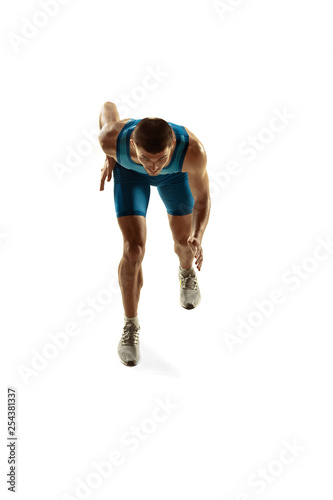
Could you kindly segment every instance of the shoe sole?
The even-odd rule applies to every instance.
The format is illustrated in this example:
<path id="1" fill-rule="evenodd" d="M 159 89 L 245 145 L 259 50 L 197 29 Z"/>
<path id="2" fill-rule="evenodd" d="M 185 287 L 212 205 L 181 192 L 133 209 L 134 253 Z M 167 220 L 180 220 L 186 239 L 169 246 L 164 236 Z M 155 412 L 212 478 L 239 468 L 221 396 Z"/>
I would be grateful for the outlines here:
<path id="1" fill-rule="evenodd" d="M 200 301 L 195 305 L 197 306 L 195 306 L 191 304 L 186 305 L 188 306 L 184 306 L 181 302 L 182 301 L 179 301 L 182 307 L 186 309 L 186 310 L 190 310 L 196 308 L 201 302 L 201 298 Z"/>
<path id="2" fill-rule="evenodd" d="M 136 363 L 132 361 L 126 362 L 128 363 L 124 362 L 119 356 L 119 358 L 122 364 L 124 364 L 126 366 L 132 367 L 137 366 L 138 362 L 139 364 L 140 358 L 137 363 Z"/>

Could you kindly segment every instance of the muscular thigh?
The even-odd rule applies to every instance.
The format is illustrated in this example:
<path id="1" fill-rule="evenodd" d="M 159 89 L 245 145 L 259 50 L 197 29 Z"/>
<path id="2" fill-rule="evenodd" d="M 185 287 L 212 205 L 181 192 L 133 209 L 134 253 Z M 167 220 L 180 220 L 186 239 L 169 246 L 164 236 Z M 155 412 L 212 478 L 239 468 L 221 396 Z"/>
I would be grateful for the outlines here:
<path id="1" fill-rule="evenodd" d="M 150 185 L 141 174 L 122 167 L 117 163 L 113 171 L 114 185 L 114 200 L 116 215 L 118 219 L 124 216 L 134 216 L 132 215 L 146 217 L 150 196 Z"/>
<path id="2" fill-rule="evenodd" d="M 128 244 L 132 246 L 136 246 L 145 247 L 147 230 L 146 229 L 146 218 L 142 216 L 136 215 L 132 215 L 128 216 L 122 216 L 117 218 L 118 224 L 122 232 L 124 243 L 124 245 Z"/>
<path id="3" fill-rule="evenodd" d="M 157 188 L 160 196 L 167 210 L 167 213 L 172 216 L 184 216 L 192 213 L 194 202 L 191 190 L 190 189 L 187 172 L 182 172 L 178 173 L 165 175 L 162 183 Z"/>
<path id="4" fill-rule="evenodd" d="M 192 214 L 182 215 L 175 216 L 168 214 L 169 223 L 172 234 L 174 241 L 182 245 L 186 245 L 188 237 L 190 236 L 192 228 Z"/>

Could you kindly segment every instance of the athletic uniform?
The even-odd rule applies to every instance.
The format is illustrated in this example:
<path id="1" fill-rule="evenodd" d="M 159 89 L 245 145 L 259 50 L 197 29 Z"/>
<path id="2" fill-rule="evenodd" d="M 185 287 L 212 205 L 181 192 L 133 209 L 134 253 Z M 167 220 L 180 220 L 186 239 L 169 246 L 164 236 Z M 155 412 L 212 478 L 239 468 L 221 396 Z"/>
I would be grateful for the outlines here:
<path id="1" fill-rule="evenodd" d="M 176 144 L 169 164 L 156 176 L 152 176 L 147 173 L 142 165 L 133 161 L 130 154 L 130 138 L 133 131 L 141 119 L 130 119 L 125 125 L 118 136 L 116 150 L 117 162 L 113 170 L 114 184 L 114 203 L 117 217 L 129 215 L 139 215 L 146 216 L 150 195 L 150 186 L 156 186 L 160 196 L 165 205 L 167 212 L 171 215 L 184 215 L 192 213 L 194 201 L 189 185 L 187 172 L 182 172 L 182 168 L 189 142 L 189 137 L 184 127 L 168 122 L 176 135 Z"/>

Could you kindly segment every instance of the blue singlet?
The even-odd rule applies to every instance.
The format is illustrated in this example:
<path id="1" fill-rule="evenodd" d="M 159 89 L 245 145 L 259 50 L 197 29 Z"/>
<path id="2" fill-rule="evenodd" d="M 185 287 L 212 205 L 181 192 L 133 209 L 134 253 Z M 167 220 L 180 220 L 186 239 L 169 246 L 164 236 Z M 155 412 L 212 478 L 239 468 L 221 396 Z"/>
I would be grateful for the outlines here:
<path id="1" fill-rule="evenodd" d="M 194 201 L 189 184 L 187 172 L 182 172 L 182 168 L 189 142 L 189 137 L 185 127 L 168 122 L 176 135 L 176 145 L 170 163 L 156 176 L 152 176 L 147 173 L 142 165 L 133 161 L 130 154 L 130 138 L 134 128 L 141 120 L 130 119 L 125 125 L 118 136 L 116 150 L 117 162 L 113 171 L 114 183 L 114 203 L 117 217 L 128 215 L 141 215 L 146 217 L 150 194 L 150 186 L 156 186 L 169 215 L 184 215 L 192 213 Z"/>

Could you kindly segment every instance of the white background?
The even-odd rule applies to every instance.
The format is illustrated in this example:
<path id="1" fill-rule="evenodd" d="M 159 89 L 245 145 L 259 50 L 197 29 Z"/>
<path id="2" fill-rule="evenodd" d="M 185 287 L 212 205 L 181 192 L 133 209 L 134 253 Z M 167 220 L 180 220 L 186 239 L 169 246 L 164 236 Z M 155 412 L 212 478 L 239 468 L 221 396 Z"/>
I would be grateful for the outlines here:
<path id="1" fill-rule="evenodd" d="M 332 496 L 332 307 L 333 254 L 321 249 L 322 260 L 314 259 L 319 242 L 332 239 L 332 23 L 329 1 L 263 0 L 226 1 L 217 8 L 211 0 L 189 0 L 108 2 L 104 0 L 64 2 L 52 16 L 40 16 L 41 2 L 20 0 L 2 6 L 1 176 L 0 183 L 1 427 L 1 489 L 7 495 L 7 385 L 17 388 L 17 499 L 113 498 L 243 500 L 264 499 L 327 498 Z M 132 100 L 124 119 L 157 116 L 189 128 L 204 144 L 208 158 L 212 204 L 210 220 L 203 239 L 204 262 L 198 277 L 203 301 L 197 309 L 188 312 L 179 305 L 178 263 L 164 206 L 154 187 L 147 213 L 147 246 L 143 264 L 144 282 L 139 306 L 141 361 L 135 369 L 121 365 L 116 351 L 123 327 L 123 311 L 116 273 L 122 253 L 122 239 L 113 204 L 113 181 L 100 193 L 99 179 L 105 156 L 98 145 L 88 144 L 85 154 L 62 177 L 56 174 L 55 164 L 66 165 L 66 155 L 85 139 L 84 131 L 97 130 L 100 107 L 106 99 L 123 105 L 127 94 Z M 24 379 L 19 369 L 32 367 L 33 358 L 50 344 L 50 335 L 63 331 L 73 321 L 80 331 L 41 368 Z M 271 306 L 271 314 L 241 340 L 236 327 L 257 309 L 253 301 L 268 301 L 274 288 L 280 290 L 285 302 Z M 108 286 L 110 299 L 89 323 L 78 311 L 90 297 L 101 297 Z M 124 461 L 100 481 L 92 464 L 104 462 L 117 449 Z M 276 110 L 294 117 L 277 132 L 266 132 Z M 239 148 L 250 137 L 264 138 L 251 161 Z M 169 400 L 174 407 L 164 421 L 153 424 L 158 402 Z M 280 461 L 286 441 L 302 449 L 284 465 Z M 144 426 L 135 450 L 122 440 L 137 426 Z M 149 68 L 164 74 L 151 90 L 143 88 Z M 238 174 L 221 184 L 229 161 L 238 161 Z M 260 489 L 248 483 L 249 477 L 259 477 L 261 467 L 269 472 Z M 85 492 L 76 485 L 94 479 L 98 482 Z M 242 342 L 228 348 L 226 331 Z M 293 266 L 300 266 L 302 278 L 291 280 Z M 33 20 L 44 27 L 23 28 Z"/>

